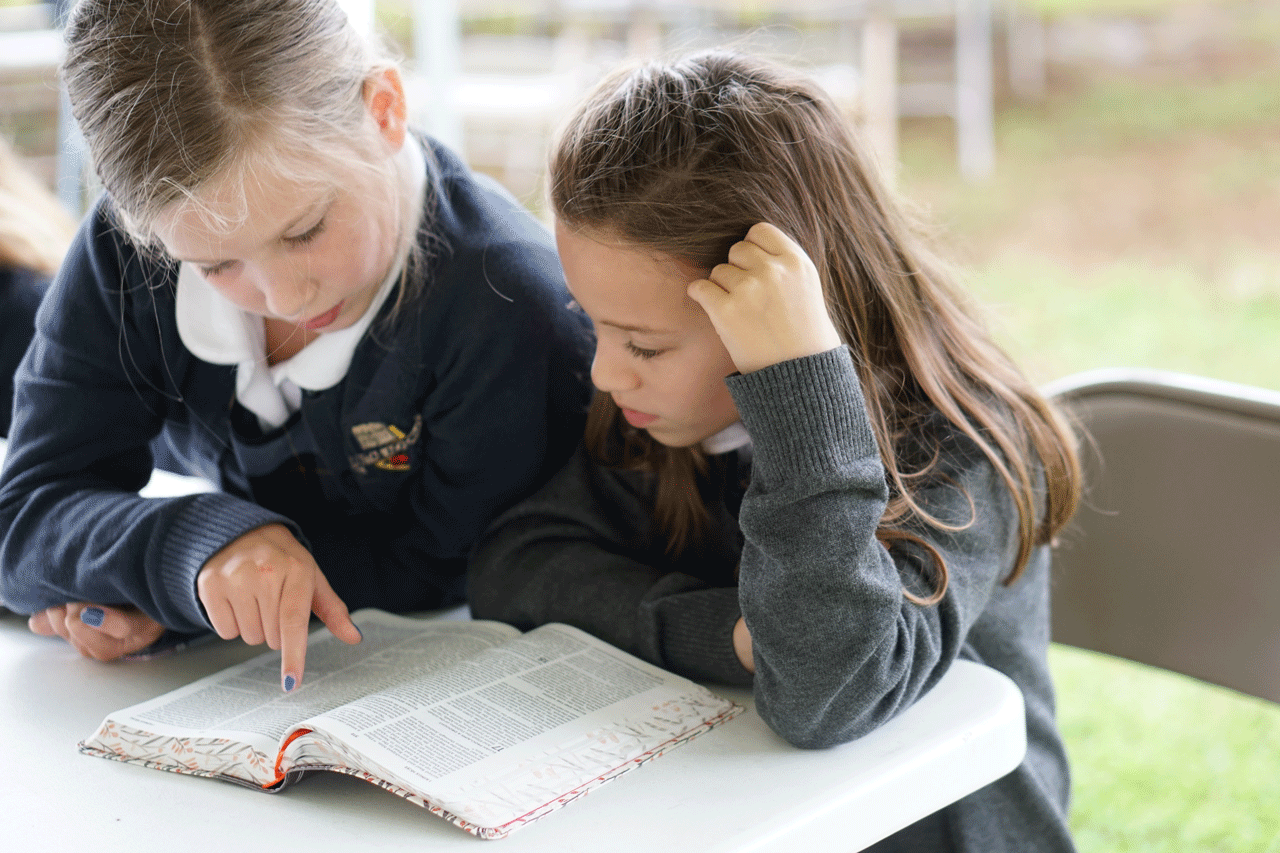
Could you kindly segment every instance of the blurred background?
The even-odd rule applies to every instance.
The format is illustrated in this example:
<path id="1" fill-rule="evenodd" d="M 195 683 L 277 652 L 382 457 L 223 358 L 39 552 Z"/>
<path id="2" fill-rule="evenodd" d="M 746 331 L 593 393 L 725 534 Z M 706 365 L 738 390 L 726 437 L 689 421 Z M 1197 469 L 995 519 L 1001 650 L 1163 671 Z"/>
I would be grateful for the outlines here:
<path id="1" fill-rule="evenodd" d="M 764 52 L 809 70 L 835 97 L 871 144 L 888 179 L 933 224 L 937 243 L 953 258 L 1006 346 L 1038 384 L 1094 367 L 1139 366 L 1178 371 L 1280 390 L 1280 4 L 1272 0 L 511 0 L 343 0 L 355 24 L 390 41 L 405 61 L 415 122 L 459 149 L 474 168 L 497 177 L 537 215 L 542 215 L 542 167 L 548 136 L 580 93 L 625 58 L 723 44 Z M 1280 851 L 1280 708 L 1185 678 L 1065 647 L 1054 647 L 1052 661 L 1060 692 L 1061 718 L 1076 772 L 1073 824 L 1082 851 Z M 80 211 L 94 186 L 60 102 L 55 69 L 61 52 L 54 5 L 0 0 L 0 130 L 69 208 Z"/>

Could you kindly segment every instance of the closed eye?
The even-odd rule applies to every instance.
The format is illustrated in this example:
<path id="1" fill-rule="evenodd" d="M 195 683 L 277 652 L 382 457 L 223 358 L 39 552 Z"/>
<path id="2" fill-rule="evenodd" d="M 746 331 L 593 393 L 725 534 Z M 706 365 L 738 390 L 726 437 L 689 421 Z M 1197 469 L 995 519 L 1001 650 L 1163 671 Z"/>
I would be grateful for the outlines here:
<path id="1" fill-rule="evenodd" d="M 294 236 L 287 236 L 282 238 L 283 242 L 290 247 L 297 247 L 304 246 L 312 242 L 324 231 L 326 220 L 322 217 L 315 225 L 302 234 Z"/>
<path id="2" fill-rule="evenodd" d="M 234 261 L 225 261 L 211 266 L 199 266 L 200 273 L 206 277 L 215 276 L 222 272 L 226 271 Z"/>
<path id="3" fill-rule="evenodd" d="M 645 360 L 651 359 L 661 354 L 663 350 L 641 348 L 631 342 L 627 342 L 626 347 L 629 352 L 639 358 Z"/>

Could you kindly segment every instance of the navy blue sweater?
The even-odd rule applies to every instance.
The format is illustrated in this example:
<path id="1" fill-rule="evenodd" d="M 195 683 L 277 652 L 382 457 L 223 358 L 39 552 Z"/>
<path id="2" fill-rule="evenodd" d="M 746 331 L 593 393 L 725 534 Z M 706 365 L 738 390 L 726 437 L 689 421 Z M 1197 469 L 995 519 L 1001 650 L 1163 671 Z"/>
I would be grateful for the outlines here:
<path id="1" fill-rule="evenodd" d="M 172 630 L 194 632 L 210 627 L 196 592 L 196 575 L 209 557 L 247 531 L 272 522 L 286 523 L 311 551 L 337 593 L 352 609 L 372 605 L 391 610 L 423 609 L 460 601 L 465 558 L 479 534 L 499 512 L 534 489 L 565 461 L 579 438 L 588 394 L 589 326 L 567 307 L 569 298 L 548 232 L 493 183 L 479 181 L 448 151 L 428 142 L 426 210 L 418 241 L 430 259 L 410 273 L 424 278 L 422 295 L 388 321 L 394 292 L 359 344 L 345 378 L 331 389 L 303 393 L 301 407 L 283 427 L 263 435 L 254 417 L 235 400 L 235 367 L 201 362 L 181 344 L 173 309 L 177 266 L 135 249 L 112 224 L 108 200 L 101 201 L 86 220 L 37 317 L 35 340 L 16 374 L 16 415 L 0 485 L 0 596 L 11 609 L 27 613 L 72 600 L 135 605 Z M 153 467 L 152 438 L 158 438 L 179 467 L 215 482 L 218 492 L 163 500 L 138 497 Z"/>

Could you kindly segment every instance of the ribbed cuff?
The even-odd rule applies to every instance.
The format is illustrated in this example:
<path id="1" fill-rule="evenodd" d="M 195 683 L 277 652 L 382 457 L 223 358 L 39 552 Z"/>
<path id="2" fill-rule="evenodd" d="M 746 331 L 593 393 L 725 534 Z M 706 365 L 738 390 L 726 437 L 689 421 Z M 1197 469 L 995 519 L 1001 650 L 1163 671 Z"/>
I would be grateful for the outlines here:
<path id="1" fill-rule="evenodd" d="M 753 441 L 753 479 L 766 486 L 784 477 L 828 473 L 868 459 L 879 460 L 879 450 L 866 413 L 861 386 L 848 348 L 843 346 L 815 355 L 785 361 L 748 374 L 731 376 L 726 381 L 741 417 Z"/>
<path id="2" fill-rule="evenodd" d="M 194 630 L 213 628 L 199 600 L 196 584 L 198 573 L 208 559 L 235 539 L 251 530 L 273 523 L 282 523 L 297 533 L 296 527 L 290 520 L 253 503 L 220 493 L 197 495 L 187 503 L 169 528 L 161 550 L 161 581 L 168 599 L 174 603 L 190 621 L 190 626 L 177 626 Z"/>
<path id="3" fill-rule="evenodd" d="M 745 686 L 752 684 L 752 676 L 739 661 L 733 646 L 733 630 L 741 614 L 736 586 L 687 592 L 678 596 L 678 606 L 662 607 L 662 656 L 668 668 L 695 680 Z"/>

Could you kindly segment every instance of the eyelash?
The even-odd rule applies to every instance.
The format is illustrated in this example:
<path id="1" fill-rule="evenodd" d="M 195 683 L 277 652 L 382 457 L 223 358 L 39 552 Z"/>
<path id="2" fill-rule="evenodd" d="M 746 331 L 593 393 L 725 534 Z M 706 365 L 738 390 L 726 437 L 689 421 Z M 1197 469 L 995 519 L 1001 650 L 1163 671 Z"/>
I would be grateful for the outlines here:
<path id="1" fill-rule="evenodd" d="M 291 237 L 284 237 L 283 240 L 287 245 L 294 247 L 304 246 L 312 242 L 323 232 L 325 225 L 325 220 L 323 217 L 317 224 L 303 234 Z"/>
<path id="2" fill-rule="evenodd" d="M 201 273 L 205 276 L 214 276 L 230 267 L 230 262 L 225 262 L 223 263 L 208 267 L 200 267 Z"/>
<path id="3" fill-rule="evenodd" d="M 645 360 L 649 360 L 661 354 L 662 350 L 646 349 L 638 347 L 633 342 L 627 342 L 626 347 L 629 352 L 639 358 Z"/>
<path id="4" fill-rule="evenodd" d="M 291 247 L 301 247 L 311 243 L 324 231 L 325 221 L 323 217 L 319 222 L 306 232 L 296 236 L 282 238 L 283 243 Z M 224 271 L 230 266 L 231 262 L 226 262 L 210 267 L 200 267 L 201 273 L 206 276 L 215 276 Z"/>

